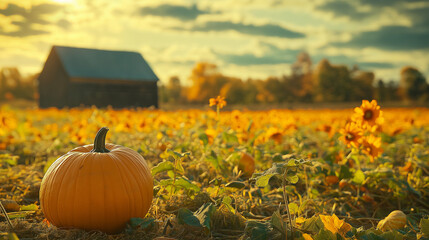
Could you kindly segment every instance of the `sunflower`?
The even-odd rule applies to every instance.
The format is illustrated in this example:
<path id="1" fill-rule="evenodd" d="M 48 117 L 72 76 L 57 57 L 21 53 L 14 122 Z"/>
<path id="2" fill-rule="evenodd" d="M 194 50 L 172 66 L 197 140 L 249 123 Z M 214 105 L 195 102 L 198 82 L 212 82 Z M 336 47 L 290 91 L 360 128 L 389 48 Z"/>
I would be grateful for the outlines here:
<path id="1" fill-rule="evenodd" d="M 377 123 L 381 124 L 383 121 L 382 115 L 382 111 L 380 110 L 380 106 L 377 105 L 377 101 L 373 100 L 370 102 L 366 100 L 362 100 L 362 104 L 360 107 L 356 107 L 354 110 L 354 115 L 352 116 L 352 120 L 358 123 L 362 123 L 363 126 L 369 126 L 373 127 L 373 126 L 377 125 Z"/>
<path id="2" fill-rule="evenodd" d="M 339 139 L 345 143 L 346 143 L 349 148 L 350 146 L 350 145 L 357 148 L 359 144 L 361 138 L 363 134 L 362 130 L 360 127 L 360 126 L 353 122 L 348 122 L 345 127 L 339 131 L 342 135 Z"/>
<path id="3" fill-rule="evenodd" d="M 222 108 L 225 106 L 226 106 L 227 102 L 226 102 L 224 97 L 218 96 L 216 97 L 218 98 L 210 98 L 209 100 L 209 104 L 210 108 L 212 106 L 216 106 L 221 109 Z"/>
<path id="4" fill-rule="evenodd" d="M 373 162 L 374 162 L 374 158 L 376 158 L 380 156 L 382 154 L 383 150 L 381 147 L 381 139 L 380 137 L 376 137 L 373 135 L 369 135 L 363 139 L 362 144 L 363 148 L 362 151 L 370 157 L 370 161 Z"/>

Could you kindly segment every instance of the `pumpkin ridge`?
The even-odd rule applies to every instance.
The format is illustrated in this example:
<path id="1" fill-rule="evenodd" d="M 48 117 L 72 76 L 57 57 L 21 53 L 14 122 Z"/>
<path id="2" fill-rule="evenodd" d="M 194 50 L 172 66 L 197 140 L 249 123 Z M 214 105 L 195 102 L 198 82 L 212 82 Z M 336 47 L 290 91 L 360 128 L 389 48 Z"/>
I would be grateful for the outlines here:
<path id="1" fill-rule="evenodd" d="M 118 155 L 127 159 L 129 164 L 132 165 L 132 169 L 136 169 L 138 173 L 140 173 L 142 169 L 139 165 L 135 163 L 137 156 L 132 156 L 136 154 L 131 155 L 131 157 L 127 154 L 123 152 L 118 152 L 119 153 Z M 136 196 L 144 200 L 141 202 L 145 203 L 147 198 L 147 197 L 142 198 L 143 195 L 144 197 L 144 189 L 141 187 L 145 185 L 144 184 L 139 182 L 137 182 L 133 184 L 136 185 L 138 189 L 138 193 L 136 190 Z M 139 215 L 145 210 L 145 205 L 143 204 L 137 204 L 136 208 L 135 206 L 136 211 L 134 213 L 132 212 L 130 216 L 134 217 L 138 216 L 143 218 L 144 216 Z M 122 163 L 133 176 L 133 178 L 139 181 L 143 180 L 140 174 L 136 174 L 135 171 L 131 171 L 127 164 Z"/>
<path id="2" fill-rule="evenodd" d="M 46 179 L 42 179 L 42 181 L 40 191 L 43 194 L 40 194 L 40 198 L 43 199 L 47 199 L 47 196 L 44 196 L 50 191 L 50 187 L 48 190 L 46 183 L 46 182 L 50 182 L 53 177 L 53 173 L 52 175 L 51 172 L 56 170 L 58 165 L 62 162 L 57 160 L 59 159 L 57 159 L 51 166 L 45 174 L 47 177 Z M 45 208 L 46 209 L 46 203 L 45 201 L 41 201 L 41 208 L 43 212 Z M 45 214 L 46 216 L 46 213 Z"/>
<path id="3" fill-rule="evenodd" d="M 80 176 L 80 175 L 82 171 L 77 171 L 76 176 L 74 179 L 75 181 L 74 183 L 75 185 L 73 190 L 69 190 L 73 192 L 73 208 L 72 206 L 73 213 L 71 218 L 72 222 L 73 223 L 77 222 L 78 217 L 77 214 L 79 213 L 80 209 L 79 203 L 79 199 L 77 199 L 78 195 L 77 193 L 78 183 L 77 185 L 78 179 L 82 178 Z M 84 164 L 88 161 L 85 160 L 90 156 L 88 155 L 79 155 L 79 165 Z"/>
<path id="4" fill-rule="evenodd" d="M 51 196 L 53 191 L 55 191 L 54 196 L 55 194 L 55 200 L 54 198 L 52 202 L 51 200 L 51 204 L 55 203 L 57 205 L 55 206 L 57 210 L 53 217 L 54 221 L 51 221 L 60 225 L 62 225 L 63 224 L 61 218 L 57 213 L 61 212 L 60 205 L 60 197 L 61 187 L 64 180 L 64 176 L 62 173 L 68 171 L 69 167 L 73 162 L 74 156 L 72 155 L 67 155 L 56 168 L 56 170 L 54 174 L 53 179 L 58 182 L 55 186 L 53 184 L 50 193 Z"/>
<path id="5" fill-rule="evenodd" d="M 153 189 L 146 189 L 146 184 L 143 184 L 144 183 L 150 182 L 153 187 L 153 180 L 148 176 L 152 176 L 145 161 L 140 160 L 144 159 L 141 155 L 135 152 L 133 152 L 132 159 L 129 155 L 128 152 L 126 152 L 118 151 L 117 154 L 122 158 L 126 158 L 129 162 L 129 163 L 133 165 L 133 168 L 137 169 L 139 174 L 137 175 L 137 179 L 135 174 L 133 174 L 134 179 L 143 180 L 142 184 L 141 184 L 137 184 L 139 191 L 139 192 L 138 196 L 142 199 L 146 199 L 148 201 L 143 201 L 143 205 L 138 204 L 138 215 L 146 209 L 146 213 L 147 212 L 151 204 L 153 198 L 152 194 L 149 201 L 148 195 L 144 192 L 148 192 L 152 193 Z M 143 166 L 139 164 L 135 164 L 137 163 L 134 161 L 139 161 L 140 163 L 144 162 Z M 128 169 L 128 172 L 133 172 Z M 132 216 L 134 215 L 136 214 L 132 214 Z M 139 158 L 138 160 L 136 159 Z M 140 216 L 143 217 L 145 216 Z"/>
<path id="6" fill-rule="evenodd" d="M 131 188 L 132 184 L 128 179 L 129 178 L 125 178 L 122 176 L 128 176 L 130 175 L 130 171 L 122 161 L 116 154 L 111 154 L 109 155 L 113 162 L 116 167 L 120 173 L 121 182 L 123 187 L 121 188 L 125 189 L 125 192 L 127 196 L 128 202 L 128 214 L 130 217 L 133 210 L 134 209 L 136 209 L 136 204 L 134 200 L 136 196 L 135 195 L 135 189 Z M 121 214 L 118 214 L 118 209 L 115 209 L 115 213 L 118 217 Z"/>
<path id="7" fill-rule="evenodd" d="M 76 170 L 75 172 L 76 167 L 74 166 L 79 166 L 81 161 L 80 160 L 81 156 L 79 155 L 70 155 L 69 158 L 70 164 L 67 169 L 63 171 L 61 183 L 58 186 L 59 189 L 58 194 L 58 202 L 57 204 L 58 208 L 62 210 L 61 212 L 68 217 L 63 217 L 59 219 L 62 226 L 70 226 L 70 225 L 69 221 L 65 221 L 65 219 L 69 219 L 73 214 L 73 211 L 65 211 L 62 209 L 67 209 L 67 206 L 64 207 L 64 205 L 67 205 L 64 200 L 68 200 L 69 199 L 74 195 L 75 195 L 73 191 L 69 191 L 75 183 L 75 176 Z"/>

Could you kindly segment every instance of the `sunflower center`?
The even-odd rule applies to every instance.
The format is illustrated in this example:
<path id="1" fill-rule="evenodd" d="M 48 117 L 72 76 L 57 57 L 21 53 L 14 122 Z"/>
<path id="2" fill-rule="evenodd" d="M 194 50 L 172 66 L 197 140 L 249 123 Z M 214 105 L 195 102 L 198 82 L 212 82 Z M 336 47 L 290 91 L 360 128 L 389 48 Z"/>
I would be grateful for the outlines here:
<path id="1" fill-rule="evenodd" d="M 351 133 L 347 133 L 345 136 L 345 139 L 349 141 L 353 141 L 355 139 L 355 135 Z"/>
<path id="2" fill-rule="evenodd" d="M 363 116 L 365 120 L 369 120 L 372 119 L 373 115 L 373 111 L 371 110 L 367 110 L 364 112 L 364 116 Z"/>

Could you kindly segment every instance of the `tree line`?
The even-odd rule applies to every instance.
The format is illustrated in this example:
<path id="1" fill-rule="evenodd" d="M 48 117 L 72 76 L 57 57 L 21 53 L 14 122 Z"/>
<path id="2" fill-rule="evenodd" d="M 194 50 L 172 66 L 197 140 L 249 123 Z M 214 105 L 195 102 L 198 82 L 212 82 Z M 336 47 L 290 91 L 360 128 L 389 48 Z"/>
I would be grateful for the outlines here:
<path id="1" fill-rule="evenodd" d="M 376 80 L 373 72 L 364 71 L 355 66 L 349 68 L 344 65 L 333 65 L 327 59 L 323 59 L 314 68 L 310 56 L 304 52 L 299 54 L 295 63 L 291 65 L 291 74 L 278 77 L 271 76 L 264 80 L 258 79 L 243 79 L 227 76 L 221 73 L 215 64 L 204 62 L 197 63 L 194 67 L 189 78 L 190 82 L 189 86 L 182 85 L 180 79 L 175 76 L 171 77 L 167 83 L 160 86 L 160 98 L 163 103 L 206 103 L 209 98 L 219 95 L 224 96 L 229 104 L 285 103 L 302 102 L 340 102 L 376 99 L 381 102 L 398 101 L 403 101 L 411 103 L 421 103 L 429 101 L 429 89 L 426 79 L 418 69 L 408 66 L 402 68 L 399 83 L 391 81 L 387 83 L 380 79 Z"/>
<path id="2" fill-rule="evenodd" d="M 242 79 L 224 75 L 215 64 L 204 62 L 196 63 L 192 70 L 189 78 L 190 84 L 184 86 L 178 77 L 173 76 L 165 83 L 159 84 L 160 103 L 176 103 L 187 104 L 192 103 L 207 104 L 208 99 L 219 95 L 225 97 L 229 104 L 256 104 L 261 103 L 270 104 L 304 102 L 308 103 L 317 102 L 340 102 L 376 99 L 381 102 L 403 101 L 409 103 L 429 103 L 429 88 L 425 77 L 418 69 L 408 66 L 403 67 L 399 74 L 401 78 L 399 82 L 390 81 L 388 82 L 375 78 L 374 72 L 364 71 L 357 66 L 350 68 L 344 65 L 335 65 L 324 59 L 314 66 L 308 53 L 303 52 L 298 55 L 295 63 L 291 65 L 291 75 L 271 76 L 266 79 Z M 38 73 L 24 78 L 16 67 L 0 68 L 0 100 L 11 100 L 17 98 L 33 100 L 38 100 L 37 83 Z"/>

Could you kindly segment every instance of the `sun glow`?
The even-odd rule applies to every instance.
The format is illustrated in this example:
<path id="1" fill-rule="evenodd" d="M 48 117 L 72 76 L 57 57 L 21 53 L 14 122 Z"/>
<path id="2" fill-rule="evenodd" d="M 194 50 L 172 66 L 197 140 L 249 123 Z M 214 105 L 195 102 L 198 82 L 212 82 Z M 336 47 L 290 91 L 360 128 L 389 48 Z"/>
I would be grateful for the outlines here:
<path id="1" fill-rule="evenodd" d="M 68 3 L 72 3 L 76 0 L 51 0 L 58 3 L 62 3 L 67 4 Z"/>

